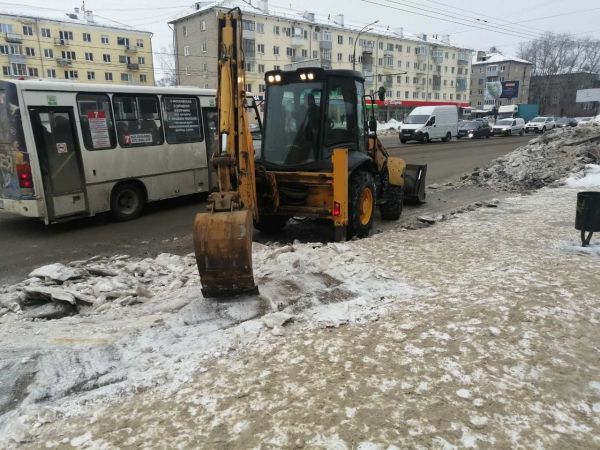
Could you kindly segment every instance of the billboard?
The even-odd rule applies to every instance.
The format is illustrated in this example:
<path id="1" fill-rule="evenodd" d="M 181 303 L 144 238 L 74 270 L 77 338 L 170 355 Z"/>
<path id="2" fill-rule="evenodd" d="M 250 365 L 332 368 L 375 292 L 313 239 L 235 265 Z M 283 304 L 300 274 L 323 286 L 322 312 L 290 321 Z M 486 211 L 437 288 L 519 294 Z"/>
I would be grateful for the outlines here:
<path id="1" fill-rule="evenodd" d="M 576 103 L 595 102 L 600 102 L 600 87 L 595 89 L 587 89 L 577 90 L 576 97 Z"/>
<path id="2" fill-rule="evenodd" d="M 518 97 L 519 93 L 519 81 L 495 81 L 493 82 L 487 82 L 485 92 L 485 100 L 494 100 L 500 98 L 507 98 L 509 99 Z"/>

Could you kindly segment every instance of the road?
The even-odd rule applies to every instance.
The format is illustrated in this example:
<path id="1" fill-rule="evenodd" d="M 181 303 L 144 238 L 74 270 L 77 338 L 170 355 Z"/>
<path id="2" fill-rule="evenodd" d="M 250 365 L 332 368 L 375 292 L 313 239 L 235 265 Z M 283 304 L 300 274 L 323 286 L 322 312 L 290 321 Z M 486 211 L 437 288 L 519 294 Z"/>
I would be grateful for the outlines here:
<path id="1" fill-rule="evenodd" d="M 12 283 L 25 277 L 34 267 L 53 262 L 66 262 L 89 258 L 96 255 L 126 254 L 138 256 L 154 256 L 162 252 L 185 254 L 192 251 L 191 228 L 195 213 L 203 209 L 203 199 L 200 195 L 149 204 L 144 215 L 135 221 L 122 223 L 113 223 L 104 215 L 50 226 L 46 226 L 37 220 L 8 215 L 0 214 L 0 283 Z M 481 167 L 493 159 L 509 152 L 526 142 L 530 137 L 517 137 L 470 141 L 453 141 L 449 143 L 411 144 L 401 145 L 395 136 L 382 136 L 382 141 L 392 155 L 400 156 L 412 163 L 428 163 L 428 184 L 441 183 L 455 179 L 476 167 Z M 429 212 L 462 201 L 476 200 L 477 192 L 458 193 L 454 192 L 445 195 L 437 194 L 431 196 L 428 204 Z M 278 239 L 320 239 L 319 232 L 292 232 Z M 404 216 L 411 217 L 411 208 L 406 208 Z"/>

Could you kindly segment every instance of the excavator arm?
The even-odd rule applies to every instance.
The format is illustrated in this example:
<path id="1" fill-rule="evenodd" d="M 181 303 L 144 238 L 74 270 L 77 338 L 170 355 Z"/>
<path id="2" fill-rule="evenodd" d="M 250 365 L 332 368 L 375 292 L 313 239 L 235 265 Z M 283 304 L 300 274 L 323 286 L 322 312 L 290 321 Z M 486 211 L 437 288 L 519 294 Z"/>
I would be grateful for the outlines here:
<path id="1" fill-rule="evenodd" d="M 218 190 L 210 195 L 207 202 L 207 212 L 197 214 L 194 223 L 193 235 L 196 259 L 202 285 L 202 292 L 205 297 L 221 297 L 259 292 L 254 282 L 252 263 L 252 245 L 253 221 L 258 221 L 258 213 L 253 142 L 245 109 L 245 68 L 242 41 L 241 10 L 236 8 L 228 12 L 220 12 L 218 16 L 218 38 L 219 60 L 217 100 L 219 123 L 219 149 L 210 160 L 216 170 Z"/>

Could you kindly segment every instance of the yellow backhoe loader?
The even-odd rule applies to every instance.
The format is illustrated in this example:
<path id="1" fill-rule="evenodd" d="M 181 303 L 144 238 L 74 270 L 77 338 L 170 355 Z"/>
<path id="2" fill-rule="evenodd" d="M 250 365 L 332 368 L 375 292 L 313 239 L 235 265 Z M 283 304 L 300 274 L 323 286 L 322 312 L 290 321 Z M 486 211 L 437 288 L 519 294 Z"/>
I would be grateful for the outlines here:
<path id="1" fill-rule="evenodd" d="M 384 220 L 395 220 L 400 217 L 404 198 L 424 202 L 426 166 L 406 165 L 402 159 L 389 156 L 376 135 L 376 123 L 372 111 L 369 119 L 364 90 L 364 79 L 360 73 L 348 70 L 327 70 L 318 67 L 302 68 L 292 71 L 270 71 L 265 74 L 266 93 L 261 152 L 257 160 L 247 119 L 241 11 L 237 8 L 218 14 L 219 66 L 217 100 L 219 119 L 219 150 L 210 158 L 217 174 L 217 191 L 208 196 L 207 212 L 196 214 L 193 233 L 196 258 L 204 297 L 220 297 L 257 292 L 252 270 L 252 243 L 253 227 L 265 233 L 278 232 L 291 217 L 326 218 L 333 223 L 336 240 L 368 236 L 372 227 L 377 205 Z"/>

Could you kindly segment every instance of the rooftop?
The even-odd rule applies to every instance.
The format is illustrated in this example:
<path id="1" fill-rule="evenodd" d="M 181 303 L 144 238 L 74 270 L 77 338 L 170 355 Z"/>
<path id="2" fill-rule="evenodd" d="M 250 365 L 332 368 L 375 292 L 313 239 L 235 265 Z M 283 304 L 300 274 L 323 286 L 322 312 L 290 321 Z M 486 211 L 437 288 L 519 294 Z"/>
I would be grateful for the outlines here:
<path id="1" fill-rule="evenodd" d="M 269 5 L 267 0 L 255 0 L 255 4 L 238 0 L 219 0 L 217 1 L 204 1 L 196 2 L 196 11 L 190 14 L 186 14 L 169 22 L 174 23 L 205 12 L 214 8 L 227 9 L 238 7 L 245 13 L 270 17 L 277 17 L 300 23 L 324 26 L 358 32 L 363 28 L 365 24 L 346 22 L 343 14 L 323 16 L 306 11 L 302 12 L 296 10 Z M 428 35 L 407 32 L 402 28 L 379 24 L 370 25 L 371 32 L 363 32 L 363 35 L 380 36 L 432 44 L 464 50 L 471 50 L 450 43 L 448 34 L 439 38 Z"/>
<path id="2" fill-rule="evenodd" d="M 149 31 L 138 30 L 123 23 L 107 18 L 96 15 L 91 11 L 81 10 L 77 7 L 72 11 L 67 11 L 62 15 L 54 8 L 47 8 L 41 7 L 36 9 L 35 14 L 30 7 L 21 6 L 15 3 L 10 3 L 10 8 L 5 6 L 0 8 L 0 16 L 7 16 L 17 18 L 22 18 L 34 20 L 39 19 L 89 26 L 108 28 L 151 34 Z"/>
<path id="3" fill-rule="evenodd" d="M 494 63 L 509 62 L 514 62 L 526 64 L 532 64 L 531 62 L 512 56 L 508 56 L 503 54 L 499 52 L 492 53 L 487 53 L 485 56 L 486 59 L 482 61 L 478 61 L 477 58 L 478 58 L 477 54 L 473 55 L 472 65 L 477 65 Z"/>

